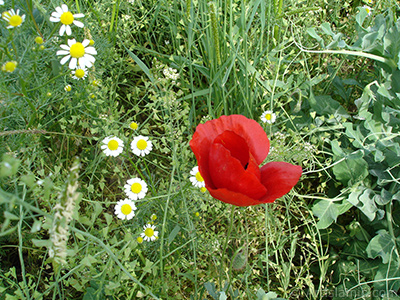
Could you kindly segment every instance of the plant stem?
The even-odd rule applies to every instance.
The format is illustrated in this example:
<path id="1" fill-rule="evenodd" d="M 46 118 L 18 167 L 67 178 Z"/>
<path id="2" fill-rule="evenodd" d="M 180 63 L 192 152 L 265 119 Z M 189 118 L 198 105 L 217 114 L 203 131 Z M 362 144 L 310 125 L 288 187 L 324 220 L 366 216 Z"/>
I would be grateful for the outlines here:
<path id="1" fill-rule="evenodd" d="M 234 218 L 235 206 L 231 205 L 230 223 L 228 229 L 225 240 L 224 245 L 222 250 L 221 265 L 222 270 L 220 273 L 220 287 L 222 287 L 222 275 L 224 272 L 224 261 L 227 248 L 228 241 L 229 241 L 233 226 L 234 220 Z"/>

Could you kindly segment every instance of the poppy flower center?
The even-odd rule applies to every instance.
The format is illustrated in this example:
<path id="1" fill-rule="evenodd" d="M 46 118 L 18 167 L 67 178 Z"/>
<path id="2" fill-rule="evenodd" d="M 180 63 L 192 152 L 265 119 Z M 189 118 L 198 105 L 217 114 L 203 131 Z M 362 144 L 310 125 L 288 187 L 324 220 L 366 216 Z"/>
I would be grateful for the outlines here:
<path id="1" fill-rule="evenodd" d="M 142 188 L 141 184 L 136 182 L 137 183 L 133 183 L 131 186 L 131 191 L 136 194 L 140 193 L 142 189 Z"/>
<path id="2" fill-rule="evenodd" d="M 81 42 L 77 42 L 71 46 L 70 49 L 70 55 L 74 58 L 78 58 L 83 57 L 85 53 L 85 49 Z"/>
<path id="3" fill-rule="evenodd" d="M 20 25 L 21 25 L 22 21 L 22 20 L 21 16 L 17 15 L 12 16 L 9 20 L 9 24 L 14 27 L 16 27 Z"/>
<path id="4" fill-rule="evenodd" d="M 151 228 L 147 228 L 144 232 L 147 237 L 152 237 L 154 234 L 154 230 Z"/>
<path id="5" fill-rule="evenodd" d="M 132 207 L 128 204 L 124 204 L 123 206 L 122 204 L 121 211 L 124 215 L 129 215 L 132 211 Z"/>
<path id="6" fill-rule="evenodd" d="M 73 23 L 74 19 L 74 18 L 71 12 L 67 11 L 69 12 L 65 12 L 61 15 L 60 19 L 61 23 L 65 25 L 69 25 Z"/>
<path id="7" fill-rule="evenodd" d="M 116 150 L 117 150 L 117 149 L 119 145 L 117 141 L 116 140 L 112 140 L 108 142 L 108 148 L 113 151 Z"/>
<path id="8" fill-rule="evenodd" d="M 147 147 L 147 142 L 144 140 L 142 139 L 138 141 L 137 144 L 137 148 L 140 150 L 145 150 Z"/>

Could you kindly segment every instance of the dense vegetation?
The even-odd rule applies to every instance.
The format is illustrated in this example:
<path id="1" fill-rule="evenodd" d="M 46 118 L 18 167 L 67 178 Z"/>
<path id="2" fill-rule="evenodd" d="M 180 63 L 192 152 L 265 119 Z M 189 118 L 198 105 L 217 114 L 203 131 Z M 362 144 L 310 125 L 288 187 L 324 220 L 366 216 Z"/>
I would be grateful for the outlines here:
<path id="1" fill-rule="evenodd" d="M 400 202 L 400 6 L 396 0 L 365 1 L 255 0 L 238 1 L 128 0 L 67 1 L 0 0 L 0 32 L 0 286 L 0 299 L 364 299 L 400 299 Z M 196 160 L 188 144 L 197 126 L 218 116 L 240 114 L 261 123 L 270 140 L 271 148 L 266 161 L 282 161 L 302 166 L 303 174 L 299 182 L 288 194 L 272 203 L 246 207 L 236 207 L 212 198 L 207 191 L 192 185 Z M 136 193 L 132 179 L 148 190 Z M 133 201 L 122 202 L 130 192 L 134 194 Z M 268 111 L 270 120 L 261 116 Z"/>

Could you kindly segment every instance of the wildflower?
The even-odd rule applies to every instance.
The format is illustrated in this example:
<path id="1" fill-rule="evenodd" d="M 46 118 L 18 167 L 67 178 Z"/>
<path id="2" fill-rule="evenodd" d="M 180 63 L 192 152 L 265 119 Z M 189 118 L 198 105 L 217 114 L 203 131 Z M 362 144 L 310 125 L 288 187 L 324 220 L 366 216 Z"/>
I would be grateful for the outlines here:
<path id="1" fill-rule="evenodd" d="M 25 19 L 25 15 L 20 16 L 19 13 L 19 8 L 15 13 L 14 9 L 12 9 L 8 11 L 3 13 L 2 15 L 3 19 L 7 21 L 9 24 L 10 25 L 5 28 L 9 29 L 13 28 L 18 27 L 23 23 Z"/>
<path id="2" fill-rule="evenodd" d="M 143 239 L 140 235 L 138 238 L 137 236 L 137 241 L 139 244 L 143 243 L 144 240 Z"/>
<path id="3" fill-rule="evenodd" d="M 136 200 L 144 198 L 148 190 L 147 185 L 144 181 L 139 178 L 132 178 L 127 181 L 127 184 L 124 185 L 125 191 L 128 197 L 132 200 Z"/>
<path id="4" fill-rule="evenodd" d="M 100 81 L 96 80 L 93 80 L 92 83 L 93 86 L 98 87 L 100 85 Z"/>
<path id="5" fill-rule="evenodd" d="M 200 190 L 203 194 L 204 193 L 208 190 L 204 187 L 201 187 Z"/>
<path id="6" fill-rule="evenodd" d="M 68 45 L 61 45 L 62 50 L 57 51 L 56 55 L 65 55 L 60 62 L 63 66 L 70 59 L 69 68 L 74 70 L 78 66 L 83 68 L 86 67 L 91 67 L 95 60 L 95 59 L 92 55 L 98 54 L 94 47 L 88 46 L 90 42 L 88 39 L 84 39 L 82 43 L 78 42 L 74 39 L 68 39 Z"/>
<path id="7" fill-rule="evenodd" d="M 275 112 L 274 114 L 272 111 L 265 111 L 261 116 L 261 120 L 265 123 L 271 124 L 275 122 L 276 118 Z"/>
<path id="8" fill-rule="evenodd" d="M 138 129 L 138 124 L 135 122 L 131 122 L 130 124 L 130 128 L 135 131 L 136 130 Z"/>
<path id="9" fill-rule="evenodd" d="M 298 183 L 302 173 L 302 167 L 288 163 L 272 161 L 260 167 L 260 164 L 264 161 L 268 154 L 270 146 L 269 140 L 263 128 L 255 121 L 240 115 L 220 116 L 222 117 L 198 125 L 191 141 L 190 146 L 196 157 L 201 175 L 204 179 L 206 188 L 213 197 L 227 203 L 239 206 L 249 206 L 272 202 L 286 194 Z"/>
<path id="10" fill-rule="evenodd" d="M 144 229 L 142 233 L 141 232 L 141 237 L 146 241 L 153 241 L 157 239 L 158 237 L 158 231 L 155 231 L 155 225 L 148 224 L 144 226 Z"/>
<path id="11" fill-rule="evenodd" d="M 195 187 L 201 188 L 205 187 L 205 183 L 203 178 L 200 173 L 199 170 L 198 165 L 191 170 L 190 174 L 194 176 L 190 177 L 190 180 Z"/>
<path id="12" fill-rule="evenodd" d="M 52 96 L 51 92 L 47 92 L 46 96 L 47 94 L 47 97 L 51 97 Z"/>
<path id="13" fill-rule="evenodd" d="M 372 13 L 372 8 L 366 5 L 363 6 L 363 7 L 366 11 L 369 17 Z"/>
<path id="14" fill-rule="evenodd" d="M 59 35 L 62 36 L 65 32 L 67 35 L 71 35 L 72 31 L 70 26 L 72 23 L 78 27 L 83 28 L 84 26 L 85 25 L 81 22 L 74 19 L 76 18 L 80 18 L 84 17 L 84 14 L 78 13 L 80 14 L 74 14 L 74 15 L 70 12 L 68 10 L 68 6 L 64 4 L 63 3 L 60 7 L 56 7 L 55 9 L 56 11 L 51 13 L 50 21 L 53 22 L 61 22 L 62 26 L 60 28 Z"/>
<path id="15" fill-rule="evenodd" d="M 154 221 L 157 219 L 157 216 L 154 214 L 151 215 L 151 220 Z"/>
<path id="16" fill-rule="evenodd" d="M 137 209 L 133 201 L 129 199 L 126 199 L 118 201 L 115 207 L 115 213 L 117 216 L 119 218 L 123 220 L 128 220 L 132 219 L 135 215 L 135 210 Z"/>
<path id="17" fill-rule="evenodd" d="M 195 216 L 198 217 L 200 216 L 199 212 L 195 212 Z"/>
<path id="18" fill-rule="evenodd" d="M 140 135 L 136 137 L 135 137 L 132 142 L 131 145 L 132 152 L 136 155 L 140 156 L 144 156 L 148 154 L 149 154 L 152 149 L 152 144 L 148 137 L 145 137 Z"/>
<path id="19" fill-rule="evenodd" d="M 39 50 L 44 50 L 45 49 L 44 45 L 40 45 Z"/>
<path id="20" fill-rule="evenodd" d="M 113 156 L 115 157 L 122 153 L 124 145 L 122 140 L 114 136 L 110 137 L 107 137 L 102 141 L 103 145 L 101 145 L 101 148 L 106 155 L 109 156 Z"/>
<path id="21" fill-rule="evenodd" d="M 0 0 L 0 5 L 4 5 L 4 1 L 2 0 Z"/>
<path id="22" fill-rule="evenodd" d="M 35 38 L 35 42 L 40 45 L 44 43 L 42 42 L 44 42 L 42 37 L 38 36 Z"/>
<path id="23" fill-rule="evenodd" d="M 64 89 L 66 92 L 70 92 L 72 89 L 71 85 L 66 85 L 64 88 Z"/>
<path id="24" fill-rule="evenodd" d="M 93 39 L 90 39 L 89 41 L 89 45 L 91 46 L 95 45 L 93 44 L 95 43 Z"/>
<path id="25" fill-rule="evenodd" d="M 86 69 L 87 68 L 81 67 L 83 68 L 79 67 L 74 71 L 72 71 L 73 74 L 72 78 L 73 78 L 78 80 L 83 79 L 87 76 Z"/>
<path id="26" fill-rule="evenodd" d="M 9 73 L 14 72 L 18 64 L 16 61 L 9 61 L 5 63 L 4 63 L 1 69 L 2 69 L 3 72 L 7 72 Z"/>

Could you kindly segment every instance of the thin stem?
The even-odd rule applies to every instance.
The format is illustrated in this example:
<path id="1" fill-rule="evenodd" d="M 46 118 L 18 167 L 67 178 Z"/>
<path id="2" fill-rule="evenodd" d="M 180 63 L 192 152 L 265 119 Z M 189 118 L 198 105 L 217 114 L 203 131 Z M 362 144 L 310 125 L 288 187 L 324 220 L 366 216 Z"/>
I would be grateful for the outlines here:
<path id="1" fill-rule="evenodd" d="M 222 287 L 222 275 L 224 272 L 224 261 L 228 243 L 232 231 L 234 220 L 234 218 L 235 206 L 231 205 L 230 223 L 228 229 L 225 240 L 224 245 L 222 250 L 221 265 L 222 270 L 220 273 L 220 287 Z"/>

